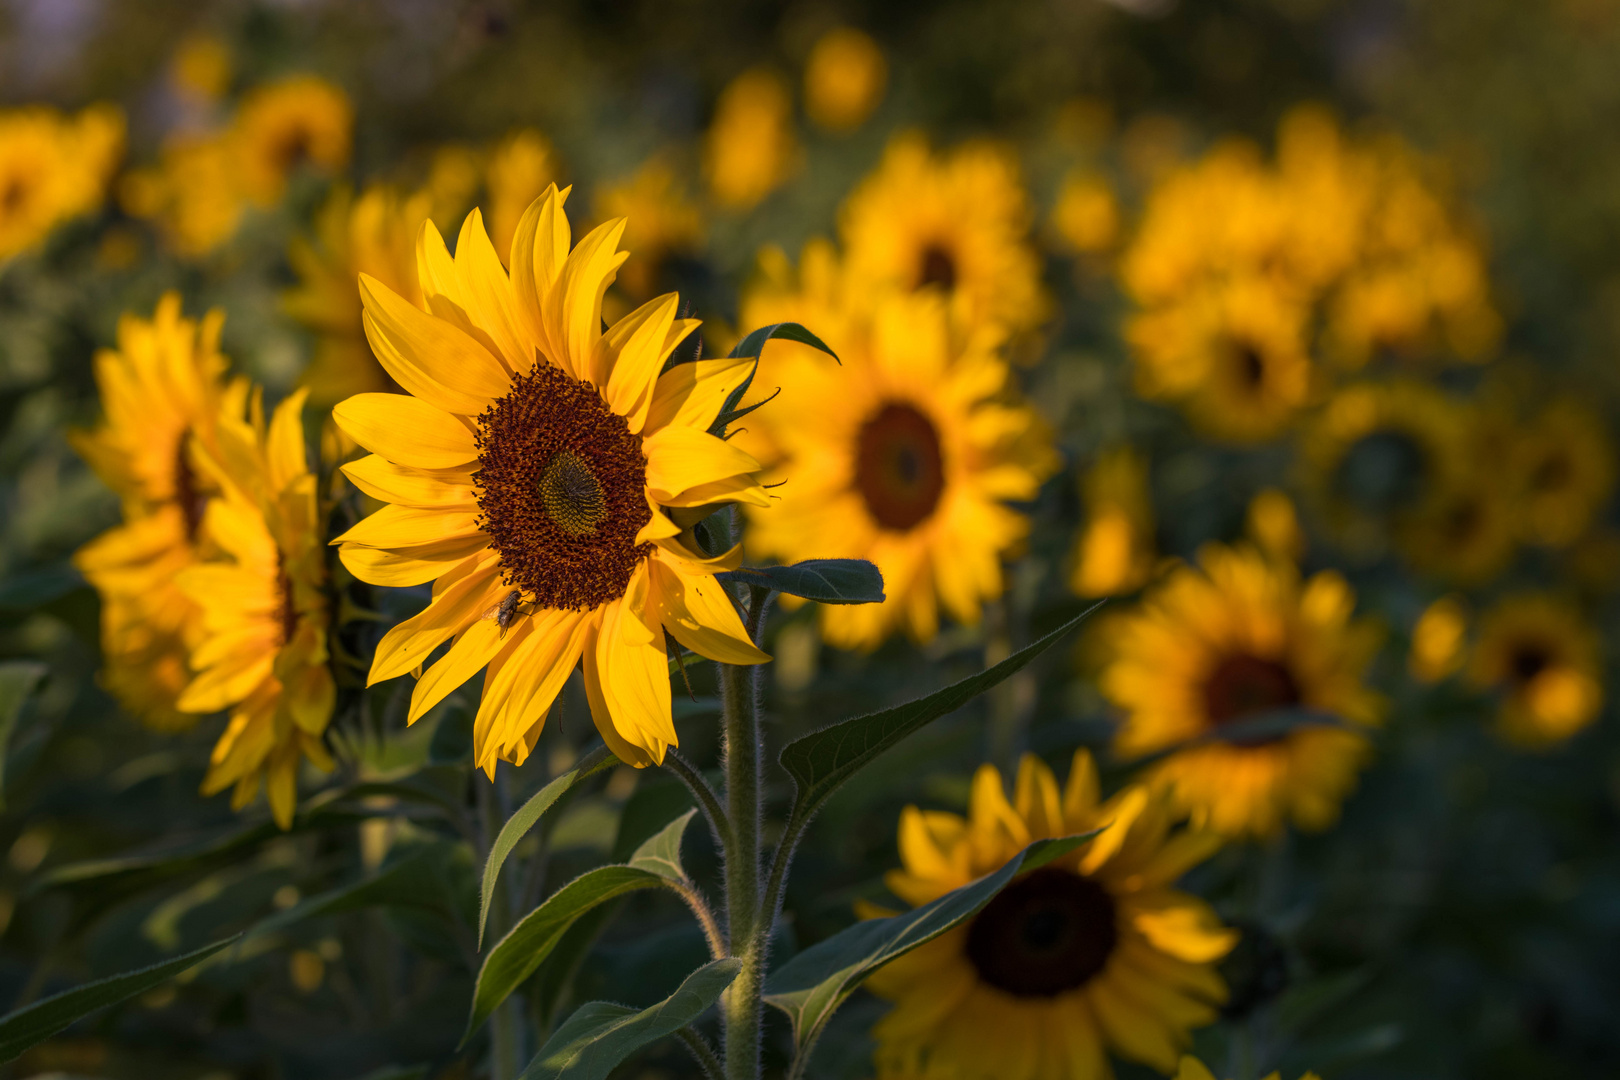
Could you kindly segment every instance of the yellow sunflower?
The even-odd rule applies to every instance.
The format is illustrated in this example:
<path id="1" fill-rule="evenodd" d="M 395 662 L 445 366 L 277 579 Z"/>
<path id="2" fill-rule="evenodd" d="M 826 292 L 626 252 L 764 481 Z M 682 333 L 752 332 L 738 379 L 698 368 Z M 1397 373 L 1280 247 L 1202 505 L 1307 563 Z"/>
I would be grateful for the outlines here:
<path id="1" fill-rule="evenodd" d="M 558 175 L 556 157 L 549 141 L 534 129 L 519 129 L 500 141 L 490 152 L 485 171 L 485 190 L 490 210 L 488 225 L 497 252 L 508 252 L 519 222 L 526 209 L 548 189 Z"/>
<path id="2" fill-rule="evenodd" d="M 351 148 L 353 109 L 346 94 L 332 83 L 311 75 L 298 75 L 256 88 L 244 98 L 233 122 L 231 133 L 241 189 L 256 205 L 267 207 L 279 201 L 292 174 L 307 166 L 332 176 L 347 164 Z"/>
<path id="3" fill-rule="evenodd" d="M 982 765 L 974 778 L 968 817 L 908 807 L 900 818 L 899 845 L 903 867 L 885 878 L 893 894 L 917 906 L 996 870 L 1031 841 L 1103 828 L 1100 835 L 1071 855 L 1017 878 L 969 922 L 878 970 L 865 985 L 896 1005 L 873 1029 L 878 1076 L 1011 1080 L 1104 1080 L 1113 1076 L 1109 1053 L 1169 1072 L 1190 1042 L 1189 1030 L 1212 1022 L 1228 991 L 1214 966 L 1238 941 L 1204 901 L 1173 888 L 1177 877 L 1209 856 L 1220 844 L 1214 835 L 1173 829 L 1169 805 L 1136 786 L 1102 802 L 1095 765 L 1083 749 L 1074 758 L 1066 787 L 1060 790 L 1050 769 L 1031 755 L 1022 760 L 1010 803 L 996 768 Z"/>
<path id="4" fill-rule="evenodd" d="M 869 35 L 849 27 L 838 27 L 824 33 L 814 45 L 807 60 L 804 77 L 806 111 L 812 121 L 823 129 L 837 133 L 849 133 L 866 121 L 883 97 L 888 77 L 887 63 L 879 46 Z"/>
<path id="5" fill-rule="evenodd" d="M 1615 445 L 1604 424 L 1591 410 L 1565 398 L 1548 405 L 1522 430 L 1514 460 L 1522 505 L 1515 517 L 1528 541 L 1562 548 L 1578 540 L 1613 493 L 1615 482 Z"/>
<path id="6" fill-rule="evenodd" d="M 1497 722 L 1502 735 L 1520 745 L 1533 748 L 1557 745 L 1595 721 L 1602 707 L 1603 695 L 1599 637 L 1572 606 L 1546 594 L 1529 593 L 1506 597 L 1481 617 L 1478 638 L 1468 670 L 1469 680 L 1478 687 L 1498 689 L 1504 695 Z"/>
<path id="7" fill-rule="evenodd" d="M 1078 596 L 1091 598 L 1132 592 L 1146 582 L 1155 564 L 1155 528 L 1146 462 L 1127 445 L 1102 452 L 1081 481 L 1087 520 L 1077 538 L 1069 584 Z"/>
<path id="8" fill-rule="evenodd" d="M 180 296 L 170 292 L 161 299 L 151 321 L 126 314 L 119 322 L 117 348 L 98 352 L 94 370 L 106 417 L 96 429 L 69 435 L 75 448 L 122 501 L 124 522 L 79 549 L 73 561 L 102 597 L 102 643 L 105 685 L 132 712 L 156 729 L 171 730 L 189 726 L 195 719 L 176 709 L 176 701 L 190 677 L 185 658 L 200 634 L 199 611 L 175 584 L 176 575 L 197 560 L 204 509 L 218 485 L 197 467 L 195 452 L 212 446 L 221 411 L 240 413 L 246 398 L 245 383 L 224 384 L 226 361 L 217 350 L 223 314 L 213 310 L 200 323 L 182 317 Z"/>
<path id="9" fill-rule="evenodd" d="M 1257 493 L 1250 501 L 1245 518 L 1245 535 L 1267 556 L 1285 562 L 1298 562 L 1306 551 L 1307 539 L 1301 526 L 1294 502 L 1287 494 L 1275 488 L 1267 488 Z"/>
<path id="10" fill-rule="evenodd" d="M 1214 1074 L 1198 1060 L 1190 1056 L 1183 1056 L 1173 1080 L 1216 1080 Z M 1299 1080 L 1321 1080 L 1315 1072 L 1305 1072 Z M 1281 1072 L 1273 1071 L 1263 1080 L 1280 1080 Z"/>
<path id="11" fill-rule="evenodd" d="M 1005 504 L 1032 499 L 1057 464 L 1049 433 L 1031 408 L 1009 396 L 1007 366 L 997 350 L 999 333 L 992 327 L 962 328 L 936 295 L 888 293 L 860 305 L 844 288 L 829 248 L 819 245 L 806 253 L 802 292 L 757 288 L 744 300 L 744 321 L 751 325 L 779 322 L 805 312 L 835 309 L 824 322 L 810 322 L 843 363 L 795 343 L 772 344 L 758 383 L 785 388 L 780 406 L 749 416 L 743 445 L 756 448 L 785 483 L 772 489 L 770 504 L 749 508 L 749 549 L 788 562 L 819 557 L 863 558 L 874 562 L 885 575 L 884 603 L 823 608 L 824 636 L 838 647 L 872 649 L 901 625 L 919 642 L 936 634 L 941 606 L 959 622 L 976 623 L 983 604 L 1002 593 L 1001 557 L 1028 534 L 1027 517 Z"/>
<path id="12" fill-rule="evenodd" d="M 425 307 L 416 270 L 416 239 L 421 223 L 429 218 L 433 199 L 426 191 L 408 195 L 387 185 L 372 185 L 357 198 L 345 187 L 335 188 L 318 215 L 313 239 L 295 238 L 288 256 L 301 281 L 282 295 L 282 310 L 318 334 L 315 354 L 301 379 L 317 405 L 329 405 L 355 393 L 399 390 L 373 356 L 365 339 L 360 301 L 352 283 L 364 272 L 420 307 Z"/>
<path id="13" fill-rule="evenodd" d="M 1082 254 L 1100 254 L 1111 250 L 1118 239 L 1121 226 L 1121 211 L 1114 189 L 1105 178 L 1092 170 L 1076 167 L 1065 177 L 1050 218 L 1050 225 L 1058 240 L 1065 249 Z"/>
<path id="14" fill-rule="evenodd" d="M 719 205 L 735 211 L 749 210 L 777 188 L 799 167 L 801 155 L 793 128 L 791 93 L 783 80 L 769 69 L 757 68 L 742 73 L 725 88 L 717 102 L 715 114 L 705 138 L 704 171 L 711 191 Z"/>
<path id="15" fill-rule="evenodd" d="M 176 585 L 200 610 L 200 632 L 190 655 L 195 675 L 178 700 L 180 709 L 202 715 L 230 709 L 228 725 L 212 752 L 201 793 L 209 796 L 232 786 L 232 808 L 245 807 L 264 787 L 274 819 L 285 830 L 292 822 L 299 764 L 306 758 L 325 771 L 333 764 L 321 740 L 334 706 L 335 687 L 328 665 L 328 604 L 325 594 L 325 555 L 315 476 L 309 471 L 301 412 L 307 392 L 298 391 L 281 403 L 266 426 L 257 394 L 251 403 L 249 419 L 223 414 L 217 427 L 217 451 L 199 447 L 196 460 L 220 490 L 207 506 L 202 529 L 223 557 L 190 566 L 177 575 Z"/>
<path id="16" fill-rule="evenodd" d="M 185 258 L 201 258 L 233 237 L 246 210 L 238 173 L 235 143 L 227 134 L 181 135 L 165 142 L 157 166 L 133 170 L 121 179 L 118 191 L 120 203 L 130 216 L 154 220 L 168 249 Z"/>
<path id="17" fill-rule="evenodd" d="M 1198 824 L 1228 835 L 1268 835 L 1290 820 L 1304 828 L 1319 829 L 1331 824 L 1371 750 L 1366 739 L 1351 728 L 1379 723 L 1383 702 L 1361 682 L 1381 637 L 1371 624 L 1351 620 L 1355 597 L 1341 575 L 1327 570 L 1302 583 L 1293 565 L 1269 561 L 1254 550 L 1209 544 L 1200 552 L 1200 567 L 1181 567 L 1117 625 L 1113 657 L 1100 678 L 1101 690 L 1124 712 L 1114 745 L 1124 758 L 1169 752 L 1149 769 L 1148 777 Z M 1302 725 L 1283 734 L 1220 741 L 1222 726 L 1293 708 L 1335 717 L 1344 726 Z"/>
<path id="18" fill-rule="evenodd" d="M 1508 491 L 1498 477 L 1471 471 L 1461 482 L 1437 491 L 1421 512 L 1413 516 L 1401 537 L 1401 548 L 1408 562 L 1420 572 L 1457 585 L 1480 585 L 1495 579 L 1509 566 L 1517 549 L 1519 514 Z"/>
<path id="19" fill-rule="evenodd" d="M 639 766 L 658 762 L 674 743 L 665 635 L 711 659 L 744 665 L 764 662 L 714 573 L 738 565 L 738 550 L 710 559 L 692 550 L 664 508 L 767 502 L 752 457 L 705 430 L 752 366 L 748 360 L 708 360 L 659 371 L 675 346 L 698 324 L 677 318 L 673 293 L 650 302 L 603 331 L 602 299 L 625 255 L 616 251 L 624 222 L 599 225 L 571 249 L 563 193 L 552 187 L 523 214 L 511 251 L 509 278 L 475 209 L 463 224 L 453 260 L 432 222 L 423 225 L 419 244 L 421 281 L 432 315 L 366 275 L 360 279 L 366 331 L 378 359 L 407 394 L 361 394 L 337 406 L 334 419 L 370 455 L 343 468 L 361 490 L 390 504 L 337 539 L 343 564 L 362 581 L 389 586 L 436 583 L 429 607 L 391 630 L 379 644 L 369 677 L 373 683 L 417 669 L 445 642 L 454 642 L 416 685 L 409 714 L 412 722 L 482 668 L 488 668 L 474 730 L 476 764 L 492 773 L 498 758 L 521 763 L 532 750 L 552 701 L 575 663 L 583 662 L 585 689 L 598 730 L 617 757 Z"/>
<path id="20" fill-rule="evenodd" d="M 1462 599 L 1454 594 L 1436 600 L 1425 609 L 1413 627 L 1407 670 L 1418 680 L 1425 683 L 1438 682 L 1461 670 L 1467 655 L 1468 611 Z"/>
<path id="21" fill-rule="evenodd" d="M 0 262 L 39 246 L 58 225 L 99 208 L 105 199 L 108 183 L 123 151 L 125 125 L 122 112 L 112 105 L 97 105 L 71 118 L 43 105 L 0 111 Z"/>
<path id="22" fill-rule="evenodd" d="M 1307 309 L 1262 278 L 1250 277 L 1197 289 L 1179 302 L 1134 315 L 1126 326 L 1126 337 L 1132 347 L 1137 390 L 1146 398 L 1177 403 L 1197 427 L 1215 438 L 1242 443 L 1262 441 L 1282 434 L 1308 400 L 1312 389 L 1312 365 L 1306 349 Z"/>
<path id="23" fill-rule="evenodd" d="M 705 227 L 701 211 L 688 197 L 669 162 L 661 156 L 648 159 L 631 177 L 597 190 L 595 197 L 595 211 L 601 218 L 623 218 L 628 222 L 625 240 L 633 255 L 621 269 L 617 284 L 635 299 L 643 299 L 653 295 L 666 260 L 696 253 L 704 243 Z"/>
<path id="24" fill-rule="evenodd" d="M 934 155 L 922 135 L 911 132 L 894 138 L 877 170 L 850 195 L 840 213 L 839 231 L 847 256 L 847 267 L 858 291 L 938 289 L 947 297 L 954 314 L 968 322 L 989 320 L 1017 335 L 1043 322 L 1050 306 L 1040 284 L 1040 260 L 1029 239 L 1033 214 L 1013 157 L 1008 150 L 990 143 L 968 143 L 945 155 Z"/>

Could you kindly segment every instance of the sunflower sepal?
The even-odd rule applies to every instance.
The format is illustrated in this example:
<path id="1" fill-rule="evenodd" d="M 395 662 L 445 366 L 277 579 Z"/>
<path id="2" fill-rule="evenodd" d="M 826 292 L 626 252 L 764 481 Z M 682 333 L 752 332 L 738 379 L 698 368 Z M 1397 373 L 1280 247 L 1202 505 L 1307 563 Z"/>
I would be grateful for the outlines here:
<path id="1" fill-rule="evenodd" d="M 880 568 L 864 559 L 815 559 L 784 566 L 742 567 L 715 576 L 723 582 L 759 587 L 821 603 L 842 605 L 880 603 L 885 600 L 884 581 Z"/>
<path id="2" fill-rule="evenodd" d="M 728 355 L 729 359 L 753 358 L 755 362 L 740 384 L 727 396 L 718 414 L 708 430 L 710 434 L 724 438 L 730 424 L 759 408 L 765 400 L 746 407 L 738 407 L 750 389 L 766 344 L 773 339 L 794 341 L 817 349 L 841 363 L 835 352 L 812 332 L 796 322 L 782 322 L 756 329 L 744 337 Z"/>
<path id="3" fill-rule="evenodd" d="M 832 1015 L 874 971 L 971 919 L 1019 874 L 1032 871 L 1073 853 L 1103 830 L 1034 841 L 995 872 L 941 896 L 926 905 L 898 915 L 861 921 L 799 953 L 768 978 L 763 1000 L 784 1013 L 792 1024 L 796 1050 L 790 1075 L 801 1075 L 808 1056 Z"/>

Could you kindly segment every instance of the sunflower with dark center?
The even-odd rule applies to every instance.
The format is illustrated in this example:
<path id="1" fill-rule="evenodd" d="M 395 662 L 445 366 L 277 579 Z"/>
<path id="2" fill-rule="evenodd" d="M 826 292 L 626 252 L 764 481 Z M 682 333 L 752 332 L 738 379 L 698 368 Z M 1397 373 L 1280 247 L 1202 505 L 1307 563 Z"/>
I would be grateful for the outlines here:
<path id="1" fill-rule="evenodd" d="M 1596 720 L 1603 703 L 1600 637 L 1572 603 L 1545 593 L 1522 593 L 1505 597 L 1481 617 L 1477 642 L 1468 669 L 1469 681 L 1478 688 L 1495 690 L 1502 696 L 1497 718 L 1498 731 L 1511 742 L 1529 748 L 1543 748 L 1561 744 Z"/>
<path id="2" fill-rule="evenodd" d="M 1521 506 L 1515 516 L 1526 541 L 1560 547 L 1578 541 L 1613 495 L 1616 481 L 1615 443 L 1600 417 L 1580 403 L 1566 398 L 1557 400 L 1541 410 L 1528 424 L 1518 425 L 1514 467 Z"/>
<path id="3" fill-rule="evenodd" d="M 151 320 L 126 315 L 119 323 L 117 348 L 99 351 L 94 364 L 106 418 L 95 430 L 70 434 L 74 447 L 123 502 L 123 522 L 78 550 L 73 561 L 102 597 L 103 682 L 130 711 L 161 731 L 189 727 L 196 719 L 175 705 L 190 676 L 186 658 L 199 633 L 200 610 L 176 587 L 177 575 L 196 561 L 198 535 L 208 502 L 218 493 L 217 482 L 194 466 L 197 452 L 214 448 L 220 414 L 242 416 L 247 384 L 223 382 L 226 362 L 217 349 L 223 317 L 217 310 L 199 322 L 183 318 L 178 294 L 164 295 Z"/>
<path id="4" fill-rule="evenodd" d="M 828 248 L 807 248 L 798 282 L 785 273 L 755 285 L 743 302 L 745 322 L 797 320 L 816 327 L 842 363 L 797 343 L 772 343 L 755 385 L 785 390 L 772 407 L 743 421 L 749 430 L 737 439 L 771 465 L 773 502 L 768 509 L 751 510 L 747 544 L 762 557 L 788 562 L 819 557 L 862 558 L 875 563 L 884 574 L 886 599 L 882 604 L 824 607 L 822 617 L 825 638 L 839 647 L 873 649 L 899 627 L 921 642 L 933 638 L 942 609 L 959 622 L 975 623 L 984 603 L 1002 594 L 1001 556 L 1027 534 L 1027 517 L 1007 504 L 1031 499 L 1057 464 L 1049 434 L 1031 408 L 1004 391 L 1010 375 L 995 332 L 963 328 L 940 297 L 929 293 L 868 296 L 843 274 Z"/>
<path id="5" fill-rule="evenodd" d="M 241 809 L 265 790 L 273 818 L 284 830 L 291 826 L 296 805 L 298 769 L 305 759 L 324 771 L 333 765 L 322 739 L 335 704 L 335 687 L 329 664 L 325 553 L 315 477 L 309 469 L 301 413 L 308 393 L 300 390 L 280 403 L 267 425 L 257 396 L 252 401 L 248 419 L 224 414 L 217 423 L 218 452 L 197 450 L 198 473 L 209 478 L 219 494 L 208 503 L 200 533 L 216 556 L 182 571 L 176 584 L 200 610 L 200 633 L 190 658 L 195 675 L 180 697 L 179 708 L 199 715 L 229 710 L 229 721 L 213 751 L 201 791 L 207 796 L 231 788 L 233 808 Z"/>
<path id="6" fill-rule="evenodd" d="M 553 186 L 524 213 L 514 235 L 507 274 L 476 209 L 463 225 L 453 259 L 431 221 L 421 229 L 422 289 L 432 315 L 371 277 L 360 276 L 366 329 L 374 354 L 406 394 L 359 394 L 336 406 L 334 418 L 371 455 L 342 468 L 361 490 L 390 504 L 338 538 L 341 560 L 357 578 L 380 587 L 436 583 L 429 607 L 390 630 L 379 644 L 369 678 L 372 683 L 410 673 L 447 641 L 451 647 L 417 680 L 407 720 L 413 722 L 479 671 L 487 669 L 474 729 L 475 762 L 492 775 L 498 759 L 522 763 L 532 751 L 553 701 L 571 671 L 580 665 L 595 725 L 617 757 L 638 767 L 659 762 L 674 743 L 666 635 L 705 657 L 738 665 L 764 662 L 715 574 L 740 564 L 739 550 L 712 559 L 690 547 L 668 511 L 733 503 L 769 506 L 754 457 L 706 430 L 753 365 L 751 360 L 705 360 L 661 370 L 675 348 L 695 330 L 697 321 L 677 318 L 678 297 L 659 296 L 603 330 L 602 299 L 625 255 L 617 250 L 625 221 L 607 221 L 573 246 L 562 193 Z"/>
<path id="7" fill-rule="evenodd" d="M 1211 545 L 1200 551 L 1199 567 L 1181 567 L 1145 596 L 1138 609 L 1121 617 L 1100 687 L 1123 713 L 1114 746 L 1124 758 L 1171 752 L 1148 770 L 1149 781 L 1198 824 L 1227 835 L 1267 835 L 1290 821 L 1306 829 L 1330 825 L 1369 753 L 1367 740 L 1351 728 L 1376 724 L 1382 715 L 1382 700 L 1363 685 L 1363 676 L 1378 647 L 1381 634 L 1370 622 L 1352 620 L 1355 597 L 1341 575 L 1327 570 L 1303 582 L 1292 564 L 1269 559 L 1253 549 Z M 1289 718 L 1314 712 L 1333 717 L 1343 725 L 1287 724 Z"/>
<path id="8" fill-rule="evenodd" d="M 1190 1030 L 1213 1021 L 1228 992 L 1214 966 L 1238 941 L 1203 901 L 1174 889 L 1174 880 L 1220 846 L 1215 835 L 1172 829 L 1175 814 L 1163 800 L 1136 786 L 1102 801 L 1094 762 L 1083 749 L 1075 757 L 1064 789 L 1047 766 L 1031 755 L 1022 760 L 1010 802 L 998 770 L 986 764 L 975 774 L 967 817 L 907 807 L 899 824 L 901 868 L 886 875 L 891 892 L 918 907 L 996 870 L 1034 840 L 1103 830 L 1077 852 L 1016 878 L 969 922 L 880 969 L 866 985 L 895 1006 L 874 1028 L 878 1077 L 951 1077 L 960 1080 L 1094 1080 L 1111 1077 L 1110 1053 L 1169 1072 L 1190 1042 Z"/>
<path id="9" fill-rule="evenodd" d="M 280 200 L 292 175 L 307 167 L 334 176 L 348 161 L 352 142 L 353 108 L 346 94 L 339 87 L 315 76 L 298 75 L 259 87 L 246 96 L 229 132 L 244 191 L 259 206 L 270 206 Z"/>

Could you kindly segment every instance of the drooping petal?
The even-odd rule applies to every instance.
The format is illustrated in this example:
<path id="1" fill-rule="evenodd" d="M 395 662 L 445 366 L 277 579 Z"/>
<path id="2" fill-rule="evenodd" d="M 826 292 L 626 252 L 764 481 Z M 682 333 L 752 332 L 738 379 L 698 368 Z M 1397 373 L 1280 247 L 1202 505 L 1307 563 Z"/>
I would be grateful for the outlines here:
<path id="1" fill-rule="evenodd" d="M 413 724 L 448 695 L 475 675 L 509 644 L 494 619 L 480 619 L 465 630 L 442 658 L 426 670 L 414 689 L 406 724 Z"/>
<path id="2" fill-rule="evenodd" d="M 733 603 L 718 580 L 711 576 L 685 576 L 656 553 L 648 564 L 651 572 L 650 595 L 656 611 L 655 617 L 681 644 L 703 656 L 723 663 L 749 665 L 768 662 L 770 658 L 751 642 Z"/>
<path id="3" fill-rule="evenodd" d="M 459 567 L 456 573 L 443 576 L 427 608 L 390 629 L 378 644 L 368 679 L 368 686 L 406 673 L 424 662 L 439 645 L 485 616 L 511 589 L 500 580 L 496 557 L 492 554 Z"/>

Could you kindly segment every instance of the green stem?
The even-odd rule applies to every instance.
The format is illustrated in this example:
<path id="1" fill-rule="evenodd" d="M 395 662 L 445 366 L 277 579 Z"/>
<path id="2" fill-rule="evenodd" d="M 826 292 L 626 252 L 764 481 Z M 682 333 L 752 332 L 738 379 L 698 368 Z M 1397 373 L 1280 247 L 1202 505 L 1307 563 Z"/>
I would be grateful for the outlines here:
<path id="1" fill-rule="evenodd" d="M 677 1030 L 676 1035 L 688 1049 L 703 1071 L 706 1080 L 723 1080 L 725 1074 L 721 1061 L 703 1037 L 689 1026 Z"/>
<path id="2" fill-rule="evenodd" d="M 519 995 L 513 995 L 496 1008 L 490 1019 L 491 1041 L 490 1080 L 513 1080 L 521 1071 L 522 1005 Z M 481 838 L 480 860 L 486 860 L 491 846 L 503 824 L 498 794 L 493 783 L 485 784 L 475 772 L 473 781 L 484 827 Z M 492 893 L 489 926 L 494 940 L 507 930 L 511 915 L 509 888 L 498 888 Z"/>

